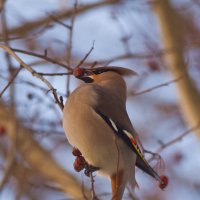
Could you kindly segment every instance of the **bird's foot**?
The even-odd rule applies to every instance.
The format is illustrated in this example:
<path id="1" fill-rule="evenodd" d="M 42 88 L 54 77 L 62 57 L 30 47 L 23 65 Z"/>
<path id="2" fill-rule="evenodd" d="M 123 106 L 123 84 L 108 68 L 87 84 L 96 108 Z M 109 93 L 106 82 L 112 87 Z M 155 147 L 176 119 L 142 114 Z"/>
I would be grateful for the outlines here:
<path id="1" fill-rule="evenodd" d="M 85 166 L 85 172 L 84 170 L 85 175 L 89 177 L 91 173 L 95 172 L 96 171 L 101 170 L 99 169 L 101 168 L 90 165 L 87 163 Z"/>

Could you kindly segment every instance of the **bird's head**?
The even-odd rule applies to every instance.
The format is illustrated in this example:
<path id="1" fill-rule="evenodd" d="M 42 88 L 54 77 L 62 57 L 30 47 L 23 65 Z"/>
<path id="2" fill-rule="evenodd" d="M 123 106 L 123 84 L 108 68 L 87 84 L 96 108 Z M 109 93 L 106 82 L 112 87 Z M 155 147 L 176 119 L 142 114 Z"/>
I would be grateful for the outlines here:
<path id="1" fill-rule="evenodd" d="M 136 75 L 138 74 L 134 71 L 126 68 L 120 67 L 108 66 L 104 66 L 106 67 L 91 68 L 85 69 L 87 68 L 75 68 L 73 71 L 73 75 L 77 78 L 82 80 L 87 83 L 91 83 L 100 78 L 98 77 L 102 77 L 105 73 L 109 72 L 113 72 L 118 74 L 122 76 L 129 76 Z"/>

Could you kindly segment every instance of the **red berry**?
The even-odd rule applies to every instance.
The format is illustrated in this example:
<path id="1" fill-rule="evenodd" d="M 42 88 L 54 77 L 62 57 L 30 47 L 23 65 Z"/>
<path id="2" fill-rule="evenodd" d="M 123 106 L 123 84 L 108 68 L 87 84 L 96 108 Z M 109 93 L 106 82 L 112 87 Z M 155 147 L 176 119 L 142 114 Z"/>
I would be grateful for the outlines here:
<path id="1" fill-rule="evenodd" d="M 85 70 L 82 68 L 75 68 L 73 71 L 73 75 L 76 77 L 80 77 L 84 75 Z"/>
<path id="2" fill-rule="evenodd" d="M 6 132 L 6 130 L 4 126 L 0 126 L 0 135 L 4 135 Z"/>
<path id="3" fill-rule="evenodd" d="M 74 169 L 78 172 L 79 172 L 84 169 L 86 161 L 85 160 L 82 156 L 78 156 L 78 158 L 77 156 L 73 164 Z"/>
<path id="4" fill-rule="evenodd" d="M 73 146 L 72 153 L 74 156 L 81 156 L 82 155 L 80 151 L 78 150 L 80 149 L 78 149 L 74 147 Z"/>
<path id="5" fill-rule="evenodd" d="M 168 184 L 169 181 L 167 176 L 163 175 L 161 177 L 160 175 L 161 181 L 162 179 L 162 182 L 158 182 L 158 185 L 162 190 L 166 188 Z"/>
<path id="6" fill-rule="evenodd" d="M 159 64 L 154 60 L 149 60 L 148 63 L 147 63 L 151 71 L 159 71 L 160 69 Z"/>

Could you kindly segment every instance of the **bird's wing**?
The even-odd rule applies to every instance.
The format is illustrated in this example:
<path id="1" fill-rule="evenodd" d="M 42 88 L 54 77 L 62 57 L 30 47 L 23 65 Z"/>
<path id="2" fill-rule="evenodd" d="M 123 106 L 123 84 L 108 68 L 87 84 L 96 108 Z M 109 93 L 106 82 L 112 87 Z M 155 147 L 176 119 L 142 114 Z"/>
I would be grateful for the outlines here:
<path id="1" fill-rule="evenodd" d="M 109 96 L 111 95 L 106 94 L 106 91 L 102 91 L 101 89 L 97 88 L 98 92 L 98 96 L 99 100 L 96 102 L 98 102 L 95 106 L 95 110 L 100 117 L 102 118 L 118 137 L 120 137 L 129 147 L 137 156 L 136 161 L 136 166 L 138 167 L 145 172 L 156 179 L 156 180 L 161 181 L 160 177 L 152 168 L 145 159 L 143 154 L 139 147 L 138 142 L 136 135 L 138 133 L 135 133 L 127 113 L 126 111 L 125 102 L 122 102 L 115 97 Z"/>
<path id="2" fill-rule="evenodd" d="M 120 128 L 121 127 L 117 124 L 110 118 L 103 114 L 98 111 L 96 111 L 98 115 L 100 115 L 102 118 L 108 125 L 118 137 L 120 137 L 129 147 L 137 156 L 136 165 L 138 167 L 145 172 L 154 178 L 159 181 L 161 181 L 160 177 L 152 168 L 148 163 L 144 157 L 143 154 L 140 149 L 137 143 L 135 138 L 133 137 L 131 133 L 124 129 Z"/>

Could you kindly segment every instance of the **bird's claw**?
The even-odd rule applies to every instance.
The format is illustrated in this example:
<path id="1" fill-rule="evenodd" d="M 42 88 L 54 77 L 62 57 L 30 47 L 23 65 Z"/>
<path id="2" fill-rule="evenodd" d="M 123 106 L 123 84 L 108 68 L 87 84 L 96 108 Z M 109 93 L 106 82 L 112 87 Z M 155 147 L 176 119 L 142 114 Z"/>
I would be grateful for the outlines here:
<path id="1" fill-rule="evenodd" d="M 85 175 L 89 177 L 91 175 L 89 174 L 99 170 L 101 168 L 93 166 L 88 164 L 86 164 L 85 169 L 84 171 Z"/>

